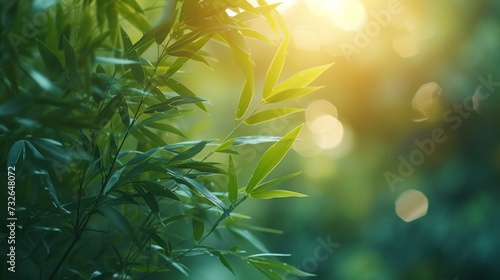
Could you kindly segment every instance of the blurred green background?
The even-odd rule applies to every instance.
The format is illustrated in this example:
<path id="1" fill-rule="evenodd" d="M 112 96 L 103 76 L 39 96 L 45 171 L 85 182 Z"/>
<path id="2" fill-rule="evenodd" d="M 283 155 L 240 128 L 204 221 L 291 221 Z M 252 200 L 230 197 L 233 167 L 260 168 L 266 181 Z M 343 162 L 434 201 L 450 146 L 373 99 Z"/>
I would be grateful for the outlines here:
<path id="1" fill-rule="evenodd" d="M 335 63 L 315 84 L 326 86 L 317 93 L 299 100 L 302 106 L 309 106 L 305 117 L 299 115 L 245 132 L 281 135 L 305 118 L 307 125 L 295 150 L 273 174 L 277 176 L 297 170 L 305 170 L 301 176 L 291 181 L 287 187 L 308 194 L 307 198 L 247 202 L 240 211 L 253 217 L 252 224 L 282 230 L 283 234 L 258 234 L 271 251 L 293 254 L 281 260 L 316 275 L 318 279 L 499 279 L 500 275 L 500 195 L 499 183 L 500 153 L 498 119 L 500 80 L 499 62 L 500 38 L 500 2 L 455 0 L 437 1 L 391 1 L 383 0 L 361 1 L 284 1 L 282 12 L 293 37 L 284 76 L 314 65 Z M 219 137 L 233 128 L 227 117 L 234 112 L 243 77 L 227 49 L 214 42 L 210 47 L 220 62 L 212 62 L 213 71 L 200 64 L 189 64 L 180 80 L 188 81 L 195 91 L 215 102 L 209 109 L 213 117 L 200 120 L 200 115 L 193 114 L 191 123 L 183 124 L 191 129 L 192 137 Z M 232 275 L 207 256 L 188 266 L 193 270 L 193 279 L 234 279 Z M 263 78 L 276 47 L 255 42 L 256 66 Z M 243 170 L 254 170 L 247 161 L 264 152 L 257 150 L 243 151 L 238 163 Z M 239 279 L 260 279 L 241 263 L 238 275 Z M 410 175 L 399 173 L 403 158 L 415 169 Z M 445 141 L 441 143 L 431 140 L 436 129 Z M 426 152 L 417 146 L 415 141 L 429 143 Z M 321 245 L 329 242 L 338 244 L 328 250 Z M 195 78 L 188 73 L 202 73 Z M 261 78 L 257 91 L 263 86 Z"/>

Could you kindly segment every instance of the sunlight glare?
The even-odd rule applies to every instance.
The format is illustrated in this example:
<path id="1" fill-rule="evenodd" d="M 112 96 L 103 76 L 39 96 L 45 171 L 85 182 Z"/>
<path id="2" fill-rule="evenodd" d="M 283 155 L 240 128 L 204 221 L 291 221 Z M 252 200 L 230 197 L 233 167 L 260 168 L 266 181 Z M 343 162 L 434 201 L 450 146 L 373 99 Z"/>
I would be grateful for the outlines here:
<path id="1" fill-rule="evenodd" d="M 361 28 L 366 20 L 366 11 L 362 3 L 357 0 L 308 0 L 306 3 L 311 12 L 317 16 L 322 17 L 329 17 L 332 22 L 340 28 L 346 31 L 355 31 Z"/>

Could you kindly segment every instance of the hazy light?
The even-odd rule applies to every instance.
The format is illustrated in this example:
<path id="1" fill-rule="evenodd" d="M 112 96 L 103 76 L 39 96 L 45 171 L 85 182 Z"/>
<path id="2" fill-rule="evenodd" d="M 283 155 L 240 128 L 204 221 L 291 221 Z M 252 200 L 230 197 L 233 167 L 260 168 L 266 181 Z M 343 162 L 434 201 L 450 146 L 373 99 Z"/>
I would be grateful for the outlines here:
<path id="1" fill-rule="evenodd" d="M 305 112 L 305 116 L 306 122 L 309 127 L 311 127 L 312 123 L 319 117 L 323 115 L 330 115 L 336 118 L 338 117 L 338 113 L 337 109 L 333 104 L 328 101 L 324 99 L 320 99 L 322 100 L 317 100 L 310 103 L 307 108 Z"/>
<path id="2" fill-rule="evenodd" d="M 412 107 L 423 115 L 423 118 L 415 120 L 417 121 L 430 120 L 437 119 L 440 115 L 441 109 L 440 99 L 442 92 L 442 88 L 435 82 L 431 82 L 423 85 L 419 88 L 412 101 Z"/>
<path id="3" fill-rule="evenodd" d="M 332 22 L 340 28 L 347 31 L 355 31 L 360 29 L 363 25 L 366 19 L 366 12 L 362 2 L 355 0 L 307 0 L 306 3 L 311 12 L 317 16 L 330 18 Z"/>
<path id="4" fill-rule="evenodd" d="M 336 118 L 330 115 L 324 115 L 317 118 L 312 124 L 311 130 L 315 133 L 315 142 L 320 148 L 325 149 L 331 149 L 337 146 L 341 143 L 344 133 L 343 127 L 340 121 Z"/>
<path id="5" fill-rule="evenodd" d="M 270 5 L 280 3 L 280 5 L 276 8 L 277 10 L 282 12 L 287 10 L 291 8 L 297 1 L 298 0 L 266 0 L 266 3 Z M 248 2 L 254 6 L 254 7 L 259 5 L 257 0 L 249 0 Z"/>
<path id="6" fill-rule="evenodd" d="M 295 45 L 299 48 L 303 50 L 310 51 L 319 51 L 321 48 L 321 43 L 319 39 L 308 27 L 304 26 L 296 27 L 293 31 L 293 36 Z"/>
<path id="7" fill-rule="evenodd" d="M 399 196 L 396 201 L 396 212 L 399 217 L 406 222 L 410 222 L 415 220 L 426 215 L 428 208 L 428 200 L 426 196 L 422 193 L 416 190 L 408 190 Z"/>
<path id="8" fill-rule="evenodd" d="M 418 54 L 420 50 L 419 41 L 416 35 L 409 35 L 396 39 L 394 39 L 392 43 L 394 49 L 400 56 L 405 58 L 414 56 Z"/>

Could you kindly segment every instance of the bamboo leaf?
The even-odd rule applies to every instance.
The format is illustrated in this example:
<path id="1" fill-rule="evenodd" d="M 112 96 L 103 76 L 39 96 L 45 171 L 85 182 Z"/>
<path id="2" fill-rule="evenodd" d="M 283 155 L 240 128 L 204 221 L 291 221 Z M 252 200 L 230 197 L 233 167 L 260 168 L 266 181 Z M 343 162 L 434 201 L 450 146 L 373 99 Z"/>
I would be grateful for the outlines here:
<path id="1" fill-rule="evenodd" d="M 133 228 L 129 221 L 118 211 L 114 208 L 110 206 L 102 206 L 98 208 L 98 212 L 102 215 L 118 229 L 122 233 L 136 244 L 139 244 L 137 237 Z"/>
<path id="2" fill-rule="evenodd" d="M 157 196 L 165 197 L 170 199 L 179 201 L 180 200 L 178 196 L 173 192 L 167 188 L 160 184 L 152 181 L 134 181 L 134 185 L 137 185 L 141 187 L 145 190 Z"/>
<path id="3" fill-rule="evenodd" d="M 121 177 L 121 175 L 125 169 L 125 166 L 122 167 L 114 172 L 114 173 L 110 178 L 105 186 L 104 191 L 105 194 L 107 194 L 112 190 L 115 188 L 116 184 L 119 180 Z"/>
<path id="4" fill-rule="evenodd" d="M 247 118 L 244 122 L 245 124 L 252 125 L 258 124 L 272 120 L 278 118 L 299 112 L 305 111 L 303 110 L 305 109 L 291 108 L 272 108 L 274 109 L 270 109 L 255 113 Z"/>
<path id="5" fill-rule="evenodd" d="M 182 176 L 178 174 L 172 174 L 172 175 L 177 183 L 180 183 L 188 186 L 189 187 L 194 189 L 200 194 L 206 198 L 216 206 L 222 210 L 226 212 L 227 208 L 223 202 L 216 196 L 210 191 L 202 185 L 196 181 L 192 179 L 185 176 Z"/>
<path id="6" fill-rule="evenodd" d="M 233 275 L 236 275 L 234 271 L 226 257 L 218 250 L 212 248 L 208 248 L 208 251 L 219 259 L 219 260 L 227 269 L 233 273 Z"/>
<path id="7" fill-rule="evenodd" d="M 37 39 L 36 39 L 38 47 L 39 52 L 46 67 L 50 72 L 57 74 L 59 74 L 63 72 L 63 68 L 61 63 L 58 57 L 41 41 Z"/>
<path id="8" fill-rule="evenodd" d="M 228 178 L 228 187 L 227 185 L 228 190 L 228 194 L 230 202 L 234 204 L 237 201 L 238 197 L 238 179 L 234 162 L 232 156 L 229 156 L 228 171 L 227 170 Z"/>
<path id="9" fill-rule="evenodd" d="M 287 175 L 274 179 L 262 184 L 260 184 L 256 187 L 255 187 L 253 191 L 255 192 L 262 191 L 269 189 L 282 183 L 283 182 L 288 180 L 301 174 L 302 172 L 303 171 L 298 171 L 300 172 L 297 172 Z"/>
<path id="10" fill-rule="evenodd" d="M 302 88 L 308 86 L 312 82 L 324 72 L 332 66 L 333 64 L 324 65 L 315 67 L 300 72 L 294 75 L 278 85 L 278 86 L 274 87 L 270 96 L 282 91 L 295 88 Z"/>
<path id="11" fill-rule="evenodd" d="M 253 191 L 249 193 L 249 196 L 253 198 L 262 199 L 284 198 L 291 197 L 307 197 L 307 195 L 301 193 L 285 190 L 270 190 L 266 191 L 256 191 L 258 192 Z"/>
<path id="12" fill-rule="evenodd" d="M 286 37 L 282 42 L 279 47 L 272 61 L 267 73 L 262 95 L 264 99 L 268 98 L 272 93 L 272 91 L 281 73 L 286 59 L 287 51 L 289 43 L 289 37 Z"/>
<path id="13" fill-rule="evenodd" d="M 203 237 L 204 231 L 204 219 L 201 213 L 196 212 L 193 216 L 192 219 L 193 239 L 194 237 L 195 242 L 197 242 Z"/>
<path id="14" fill-rule="evenodd" d="M 122 103 L 123 97 L 122 95 L 115 95 L 99 113 L 95 121 L 95 125 L 96 123 L 100 129 L 104 128 L 108 122 L 109 122 L 120 105 Z"/>
<path id="15" fill-rule="evenodd" d="M 246 192 L 249 193 L 272 171 L 283 158 L 289 150 L 294 142 L 302 126 L 301 125 L 294 129 L 286 135 L 279 141 L 271 146 L 264 154 L 253 173 L 246 187 Z"/>
<path id="16" fill-rule="evenodd" d="M 192 158 L 203 150 L 207 144 L 211 142 L 212 141 L 202 141 L 200 142 L 194 146 L 183 152 L 178 154 L 171 159 L 167 164 L 167 165 L 171 165 L 174 163 Z"/>
<path id="17" fill-rule="evenodd" d="M 307 95 L 324 87 L 319 86 L 321 87 L 312 87 L 294 88 L 285 90 L 272 95 L 267 98 L 263 100 L 265 103 L 274 103 L 289 100 L 291 100 Z"/>

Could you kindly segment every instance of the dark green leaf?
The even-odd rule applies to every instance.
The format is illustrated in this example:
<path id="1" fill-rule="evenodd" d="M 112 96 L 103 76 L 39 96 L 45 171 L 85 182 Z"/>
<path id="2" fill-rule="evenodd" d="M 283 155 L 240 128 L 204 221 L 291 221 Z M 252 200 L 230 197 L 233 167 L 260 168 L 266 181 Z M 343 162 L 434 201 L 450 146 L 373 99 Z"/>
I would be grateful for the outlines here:
<path id="1" fill-rule="evenodd" d="M 24 148 L 25 150 L 24 146 L 25 140 L 20 140 L 16 142 L 15 142 L 13 146 L 11 148 L 8 154 L 7 161 L 7 166 L 10 167 L 15 167 L 19 159 L 20 155 L 25 153 Z M 23 158 L 25 157 L 23 154 Z"/>
<path id="2" fill-rule="evenodd" d="M 164 112 L 172 109 L 176 107 L 181 105 L 188 104 L 196 103 L 197 105 L 206 100 L 204 99 L 194 97 L 180 96 L 175 96 L 165 101 L 151 106 L 147 108 L 144 112 L 144 113 L 148 114 L 156 112 Z"/>
<path id="3" fill-rule="evenodd" d="M 228 190 L 228 194 L 230 202 L 234 204 L 237 201 L 238 197 L 238 179 L 237 175 L 236 170 L 232 156 L 229 156 L 228 169 L 227 173 L 228 175 L 228 187 L 227 185 Z"/>
<path id="4" fill-rule="evenodd" d="M 218 250 L 212 248 L 208 248 L 209 252 L 217 257 L 218 257 L 219 261 L 229 270 L 234 274 L 232 275 L 236 275 L 230 264 L 224 255 Z"/>
<path id="5" fill-rule="evenodd" d="M 101 214 L 110 222 L 121 232 L 128 238 L 134 242 L 135 244 L 139 244 L 137 237 L 133 228 L 129 221 L 118 211 L 114 208 L 110 206 L 102 206 L 98 208 L 99 213 Z"/>
<path id="6" fill-rule="evenodd" d="M 162 185 L 158 183 L 151 181 L 134 181 L 134 183 L 143 188 L 147 191 L 157 196 L 165 197 L 170 199 L 179 201 L 180 200 L 175 193 L 170 190 Z"/>
<path id="7" fill-rule="evenodd" d="M 104 128 L 109 121 L 110 121 L 113 116 L 115 112 L 122 102 L 123 96 L 121 95 L 116 95 L 111 99 L 103 109 L 99 113 L 95 121 L 95 123 L 100 129 Z"/>
<path id="8" fill-rule="evenodd" d="M 196 99 L 197 97 L 194 93 L 185 86 L 179 82 L 171 78 L 166 77 L 162 79 L 162 83 L 164 84 L 181 96 L 193 98 L 192 100 Z M 205 106 L 201 103 L 198 103 L 202 101 L 198 101 L 196 104 L 199 108 L 206 112 L 207 110 Z M 161 79 L 161 74 L 157 77 Z M 205 101 L 207 101 L 203 99 L 199 100 Z"/>
<path id="9" fill-rule="evenodd" d="M 115 188 L 117 183 L 121 177 L 121 175 L 123 172 L 125 168 L 125 166 L 122 167 L 114 172 L 112 176 L 110 177 L 104 189 L 104 193 L 107 194 Z"/>
<path id="10" fill-rule="evenodd" d="M 72 71 L 76 71 L 76 59 L 75 52 L 73 48 L 70 43 L 66 37 L 64 37 L 63 42 L 65 57 L 66 63 L 66 67 L 70 69 Z"/>
<path id="11" fill-rule="evenodd" d="M 130 123 L 129 109 L 127 103 L 125 99 L 123 99 L 119 107 L 118 106 L 118 111 L 123 124 L 124 124 L 125 127 L 129 127 Z"/>
<path id="12" fill-rule="evenodd" d="M 55 74 L 59 74 L 63 72 L 63 68 L 59 59 L 44 43 L 37 39 L 38 49 L 39 51 L 43 61 L 47 69 L 51 72 Z"/>
<path id="13" fill-rule="evenodd" d="M 172 165 L 174 163 L 185 160 L 190 159 L 202 151 L 208 143 L 212 142 L 210 141 L 202 141 L 197 144 L 189 149 L 173 157 L 168 163 L 168 165 Z"/>
<path id="14" fill-rule="evenodd" d="M 195 241 L 198 242 L 203 237 L 204 231 L 204 219 L 201 213 L 196 212 L 193 216 L 192 218 L 192 222 L 193 236 Z"/>
<path id="15" fill-rule="evenodd" d="M 188 186 L 189 187 L 194 189 L 200 194 L 206 198 L 216 206 L 220 208 L 222 210 L 226 212 L 227 208 L 223 202 L 209 190 L 199 183 L 185 176 L 181 176 L 178 174 L 173 174 L 174 180 L 178 183 L 180 183 Z"/>

